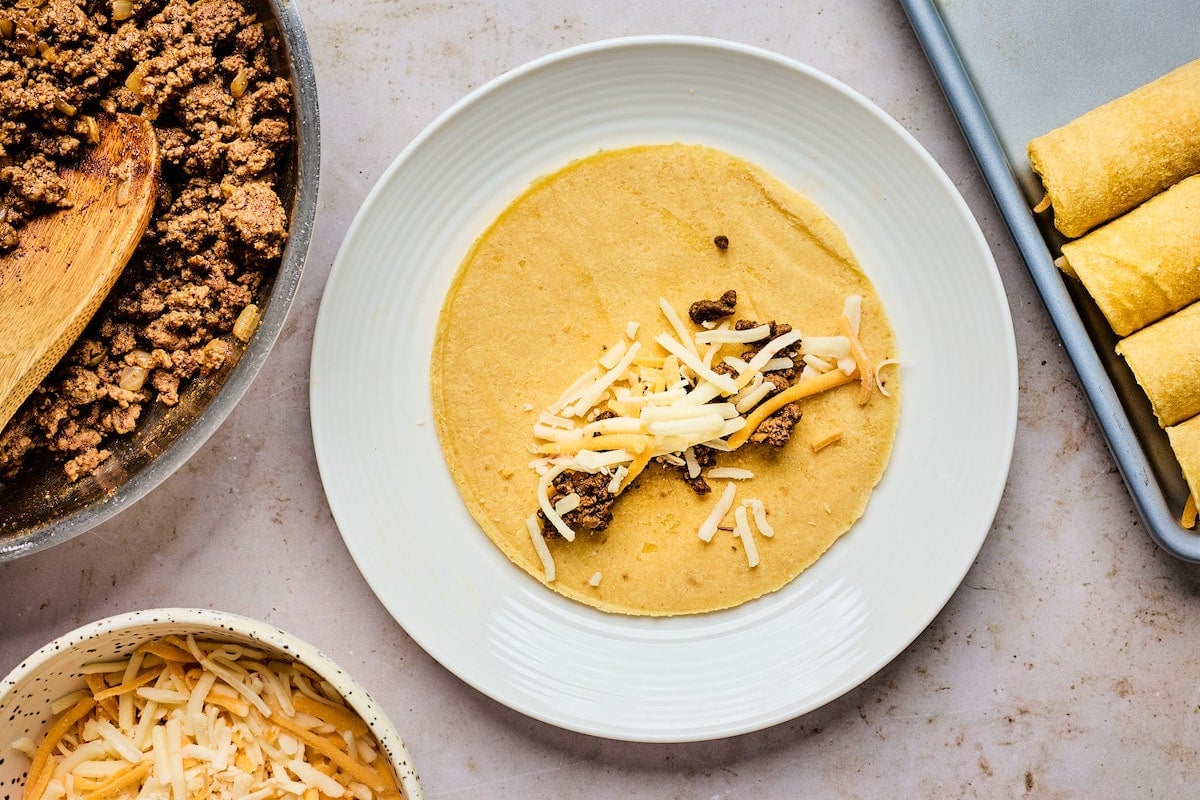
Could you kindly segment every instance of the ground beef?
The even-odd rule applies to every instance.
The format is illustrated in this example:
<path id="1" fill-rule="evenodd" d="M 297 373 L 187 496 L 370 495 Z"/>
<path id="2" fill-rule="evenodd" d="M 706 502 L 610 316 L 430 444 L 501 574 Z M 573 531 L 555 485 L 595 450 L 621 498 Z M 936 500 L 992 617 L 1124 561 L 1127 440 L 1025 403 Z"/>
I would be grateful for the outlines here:
<path id="1" fill-rule="evenodd" d="M 565 496 L 576 492 L 581 498 L 580 505 L 574 510 L 562 515 L 563 520 L 572 530 L 598 532 L 602 531 L 611 523 L 613 502 L 617 499 L 607 488 L 611 478 L 603 473 L 590 473 L 574 470 L 565 470 L 552 481 L 550 499 L 552 505 Z M 538 514 L 545 535 L 554 537 L 562 536 L 540 510 Z"/>
<path id="2" fill-rule="evenodd" d="M 85 151 L 98 114 L 121 112 L 142 114 L 153 120 L 162 159 L 162 181 L 153 218 L 134 257 L 88 329 L 0 434 L 0 477 L 11 478 L 40 454 L 58 462 L 71 481 L 93 471 L 109 456 L 113 437 L 135 431 L 149 404 L 175 405 L 187 380 L 226 368 L 239 356 L 238 343 L 229 335 L 235 319 L 277 267 L 286 241 L 288 215 L 277 191 L 293 140 L 291 86 L 271 67 L 270 54 L 279 50 L 245 0 L 133 0 L 133 18 L 114 22 L 110 0 L 54 0 L 14 3 L 0 0 L 0 254 L 19 245 L 21 228 L 30 218 L 57 210 L 67 202 L 57 171 Z"/>
<path id="3" fill-rule="evenodd" d="M 793 359 L 795 366 L 765 373 L 763 377 L 774 382 L 777 391 L 784 388 L 799 375 L 803 367 L 800 355 L 801 341 L 797 342 L 775 353 L 777 357 L 785 357 Z M 793 330 L 791 325 L 770 320 L 767 324 L 751 320 L 737 320 L 733 326 L 733 330 L 748 330 L 766 324 L 770 330 L 760 341 L 763 345 Z M 762 347 L 752 344 L 741 353 L 742 360 L 750 361 Z"/>
<path id="4" fill-rule="evenodd" d="M 727 289 L 717 301 L 702 299 L 695 302 L 689 307 L 689 317 L 697 324 L 717 321 L 733 314 L 737 300 L 736 291 Z"/>
<path id="5" fill-rule="evenodd" d="M 751 442 L 762 443 L 777 447 L 785 446 L 789 440 L 794 427 L 801 417 L 800 407 L 795 403 L 788 403 L 762 422 L 749 438 Z"/>
<path id="6" fill-rule="evenodd" d="M 711 492 L 711 487 L 701 473 L 694 478 L 689 477 L 688 468 L 686 464 L 677 468 L 680 472 L 682 480 L 698 495 L 703 495 Z M 701 469 L 705 469 L 716 464 L 716 450 L 702 445 L 694 445 L 693 454 Z"/>

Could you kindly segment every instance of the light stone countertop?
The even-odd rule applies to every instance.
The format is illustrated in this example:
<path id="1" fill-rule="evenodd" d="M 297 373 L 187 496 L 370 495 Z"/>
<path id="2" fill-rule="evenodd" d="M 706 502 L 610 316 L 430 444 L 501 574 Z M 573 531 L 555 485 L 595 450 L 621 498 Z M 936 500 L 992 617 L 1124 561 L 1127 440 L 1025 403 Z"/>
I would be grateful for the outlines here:
<path id="1" fill-rule="evenodd" d="M 208 606 L 267 620 L 318 646 L 361 681 L 392 718 L 410 748 L 429 798 L 734 798 L 1012 797 L 1063 798 L 1193 797 L 1200 782 L 1200 583 L 1196 569 L 1160 552 L 1146 535 L 1018 254 L 899 5 L 889 0 L 728 3 L 663 0 L 652 2 L 312 0 L 301 7 L 315 64 L 322 118 L 323 160 L 316 228 L 300 292 L 277 345 L 247 395 L 220 429 L 183 468 L 130 510 L 64 545 L 0 566 L 0 674 L 44 643 L 74 627 L 111 614 L 155 606 Z M 700 34 L 759 45 L 807 63 L 852 86 L 893 116 L 927 148 L 962 192 L 992 248 L 1011 305 L 1020 364 L 1020 408 L 1012 472 L 992 530 L 964 583 L 927 630 L 889 665 L 858 688 L 802 718 L 756 733 L 701 744 L 647 745 L 596 739 L 535 722 L 474 691 L 427 656 L 378 604 L 342 543 L 322 492 L 308 424 L 307 375 L 313 329 L 325 279 L 347 226 L 370 188 L 407 142 L 464 94 L 507 69 L 569 45 L 644 32 Z"/>

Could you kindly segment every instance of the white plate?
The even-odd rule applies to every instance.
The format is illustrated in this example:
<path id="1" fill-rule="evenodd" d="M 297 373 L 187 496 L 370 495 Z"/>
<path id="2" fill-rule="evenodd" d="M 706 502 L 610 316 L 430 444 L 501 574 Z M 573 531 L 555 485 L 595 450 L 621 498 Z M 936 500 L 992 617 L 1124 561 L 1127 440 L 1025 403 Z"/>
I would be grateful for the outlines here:
<path id="1" fill-rule="evenodd" d="M 348 548 L 380 601 L 414 639 L 449 670 L 501 703 L 555 725 L 600 736 L 641 741 L 698 741 L 754 730 L 803 714 L 850 690 L 885 665 L 923 630 L 957 588 L 987 534 L 1007 477 L 1016 423 L 1016 362 L 1011 320 L 994 263 L 970 212 L 938 165 L 900 126 L 856 93 L 813 69 L 768 52 L 720 41 L 679 37 L 640 37 L 591 44 L 542 58 L 490 82 L 452 108 L 405 149 L 371 192 L 346 236 L 325 292 L 315 333 L 311 377 L 311 413 L 317 457 L 329 501 Z M 842 228 L 883 298 L 896 330 L 905 383 L 900 427 L 889 467 L 862 520 L 813 567 L 779 592 L 729 611 L 661 620 L 606 615 L 550 592 L 508 562 L 468 515 L 445 468 L 433 427 L 428 370 L 436 317 L 454 271 L 473 240 L 531 180 L 601 148 L 672 141 L 708 144 L 754 161 L 815 200 Z M 513 313 L 534 312 L 513 297 Z"/>

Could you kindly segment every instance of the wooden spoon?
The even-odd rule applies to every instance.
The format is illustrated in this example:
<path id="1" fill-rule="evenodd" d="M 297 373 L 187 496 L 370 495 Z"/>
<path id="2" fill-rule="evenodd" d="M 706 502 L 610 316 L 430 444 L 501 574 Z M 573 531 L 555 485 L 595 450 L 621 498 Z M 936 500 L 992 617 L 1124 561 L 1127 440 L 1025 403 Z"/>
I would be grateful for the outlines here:
<path id="1" fill-rule="evenodd" d="M 96 118 L 100 137 L 76 163 L 59 171 L 73 206 L 34 219 L 19 231 L 19 245 L 0 257 L 0 430 L 47 375 L 82 332 L 122 272 L 146 228 L 155 202 L 159 175 L 157 139 L 147 119 L 121 114 Z"/>

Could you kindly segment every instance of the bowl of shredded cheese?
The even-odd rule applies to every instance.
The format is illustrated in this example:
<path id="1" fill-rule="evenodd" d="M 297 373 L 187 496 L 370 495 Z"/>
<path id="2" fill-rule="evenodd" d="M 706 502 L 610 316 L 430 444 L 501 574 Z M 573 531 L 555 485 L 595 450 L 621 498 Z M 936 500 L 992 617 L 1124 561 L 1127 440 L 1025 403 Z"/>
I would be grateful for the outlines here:
<path id="1" fill-rule="evenodd" d="M 405 745 L 391 722 L 358 684 L 317 649 L 266 623 L 224 612 L 173 608 L 138 611 L 102 619 L 57 638 L 23 661 L 0 684 L 0 800 L 90 800 L 220 798 L 318 800 L 325 796 L 353 800 L 418 800 L 424 795 Z"/>

